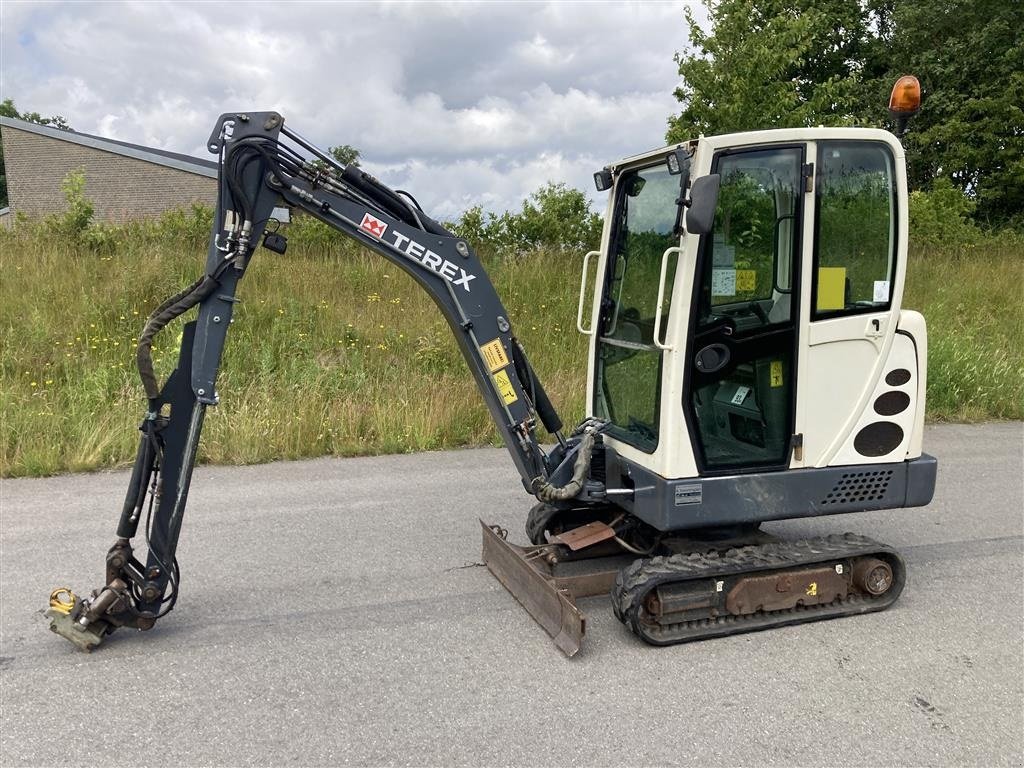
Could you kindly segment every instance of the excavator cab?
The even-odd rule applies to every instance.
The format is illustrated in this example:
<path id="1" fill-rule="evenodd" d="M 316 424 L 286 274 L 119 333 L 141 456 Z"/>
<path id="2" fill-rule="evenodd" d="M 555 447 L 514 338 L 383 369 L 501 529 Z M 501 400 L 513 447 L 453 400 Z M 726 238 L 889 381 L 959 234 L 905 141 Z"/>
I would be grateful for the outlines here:
<path id="1" fill-rule="evenodd" d="M 632 491 L 616 497 L 633 514 L 662 531 L 927 503 L 934 485 L 935 462 L 921 453 L 926 375 L 926 331 L 921 315 L 901 308 L 907 254 L 907 196 L 903 149 L 895 136 L 882 130 L 820 128 L 749 133 L 705 138 L 632 157 L 606 169 L 613 180 L 600 252 L 587 255 L 598 262 L 588 324 L 583 322 L 589 279 L 585 270 L 580 297 L 580 330 L 590 337 L 588 396 L 590 415 L 609 423 L 603 434 L 608 490 Z M 705 225 L 690 225 L 698 207 L 714 212 Z M 850 485 L 851 476 L 882 479 Z"/>

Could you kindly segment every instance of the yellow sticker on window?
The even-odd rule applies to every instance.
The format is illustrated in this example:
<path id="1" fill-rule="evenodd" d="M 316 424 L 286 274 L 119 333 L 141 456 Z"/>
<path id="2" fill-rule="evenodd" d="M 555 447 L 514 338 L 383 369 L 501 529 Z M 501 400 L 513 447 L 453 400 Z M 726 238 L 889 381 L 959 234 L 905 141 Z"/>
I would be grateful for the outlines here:
<path id="1" fill-rule="evenodd" d="M 492 373 L 507 366 L 509 361 L 500 338 L 497 338 L 492 341 L 485 344 L 480 347 L 480 351 L 491 372 Z"/>
<path id="2" fill-rule="evenodd" d="M 842 310 L 845 306 L 846 267 L 819 267 L 818 271 L 817 292 L 817 311 Z"/>
<path id="3" fill-rule="evenodd" d="M 756 291 L 756 270 L 737 269 L 736 272 L 736 281 L 735 285 L 737 293 L 747 292 L 751 293 Z"/>
<path id="4" fill-rule="evenodd" d="M 506 405 L 512 404 L 519 399 L 506 371 L 502 370 L 493 375 L 494 380 L 501 395 Z"/>
<path id="5" fill-rule="evenodd" d="M 778 360 L 775 360 L 770 362 L 770 386 L 774 388 L 783 387 L 783 370 L 782 361 Z"/>

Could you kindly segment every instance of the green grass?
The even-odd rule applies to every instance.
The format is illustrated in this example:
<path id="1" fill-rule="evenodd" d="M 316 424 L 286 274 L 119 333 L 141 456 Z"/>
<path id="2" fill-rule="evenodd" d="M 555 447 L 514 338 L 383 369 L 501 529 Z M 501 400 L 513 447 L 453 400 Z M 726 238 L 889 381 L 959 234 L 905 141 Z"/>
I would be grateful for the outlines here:
<path id="1" fill-rule="evenodd" d="M 491 420 L 445 321 L 421 288 L 397 268 L 373 253 L 337 246 L 292 248 L 282 257 L 260 250 L 239 289 L 240 298 L 217 384 L 222 403 L 207 414 L 199 460 L 218 463 L 250 463 L 324 455 L 350 455 L 428 450 L 496 442 Z M 201 246 L 178 247 L 155 236 L 131 238 L 103 256 L 29 231 L 0 235 L 0 475 L 41 475 L 123 465 L 133 458 L 145 399 L 134 366 L 134 342 L 150 309 L 195 276 L 203 262 Z M 582 418 L 585 387 L 585 341 L 575 330 L 576 286 L 581 258 L 541 254 L 487 266 L 537 370 L 567 421 Z M 181 328 L 178 322 L 158 335 L 153 355 L 161 381 L 173 370 Z"/>
<path id="2" fill-rule="evenodd" d="M 1024 420 L 1024 276 L 1024 239 L 1005 233 L 981 238 L 977 243 L 946 249 L 935 249 L 911 254 L 903 307 L 920 310 L 928 322 L 928 375 L 927 416 L 932 421 Z"/>
<path id="3" fill-rule="evenodd" d="M 324 455 L 351 455 L 414 451 L 493 443 L 496 439 L 490 419 L 445 322 L 424 293 L 398 269 L 373 254 L 334 244 L 293 246 L 284 257 L 260 250 L 238 292 L 241 298 L 219 378 L 221 406 L 209 412 L 201 445 L 201 462 L 248 463 Z M 98 252 L 27 226 L 0 235 L 0 476 L 42 475 L 123 465 L 133 459 L 144 398 L 134 367 L 134 342 L 146 315 L 160 300 L 195 277 L 203 262 L 203 247 L 193 238 L 171 238 L 154 229 L 106 242 Z M 992 238 L 962 252 L 954 249 L 912 255 L 905 306 L 923 311 L 930 326 L 929 417 L 940 420 L 1024 419 L 1024 313 L 1020 299 L 1024 248 L 1018 239 Z M 584 410 L 586 343 L 574 328 L 581 255 L 538 253 L 513 261 L 488 258 L 487 268 L 546 388 L 568 424 L 580 418 Z M 161 379 L 172 369 L 181 325 L 173 325 L 158 336 L 155 354 Z"/>

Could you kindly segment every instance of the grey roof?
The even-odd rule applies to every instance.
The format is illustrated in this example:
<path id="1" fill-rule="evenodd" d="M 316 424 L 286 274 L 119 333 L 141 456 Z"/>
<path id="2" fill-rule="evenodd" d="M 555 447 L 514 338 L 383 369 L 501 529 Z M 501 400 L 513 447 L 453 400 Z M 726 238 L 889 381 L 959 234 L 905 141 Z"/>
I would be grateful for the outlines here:
<path id="1" fill-rule="evenodd" d="M 58 129 L 12 118 L 0 117 L 0 126 L 8 127 L 125 156 L 207 177 L 216 178 L 218 165 L 216 162 L 187 155 L 73 131 Z"/>

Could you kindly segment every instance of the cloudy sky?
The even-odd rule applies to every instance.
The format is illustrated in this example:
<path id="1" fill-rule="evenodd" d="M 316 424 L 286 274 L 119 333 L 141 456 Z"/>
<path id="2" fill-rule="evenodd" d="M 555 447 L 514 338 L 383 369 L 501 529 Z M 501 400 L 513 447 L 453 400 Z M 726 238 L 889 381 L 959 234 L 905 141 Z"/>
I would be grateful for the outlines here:
<path id="1" fill-rule="evenodd" d="M 518 207 L 522 199 L 550 179 L 591 191 L 590 173 L 610 161 L 663 144 L 667 116 L 678 108 L 671 93 L 679 80 L 673 56 L 688 40 L 682 2 L 532 3 L 264 3 L 220 2 L 51 3 L 2 0 L 0 10 L 0 92 L 21 110 L 64 115 L 78 131 L 199 155 L 217 115 L 232 110 L 276 109 L 302 134 L 322 146 L 348 143 L 362 150 L 363 166 L 389 183 L 411 190 L 435 216 L 451 217 L 475 203 L 496 211 Z"/>

